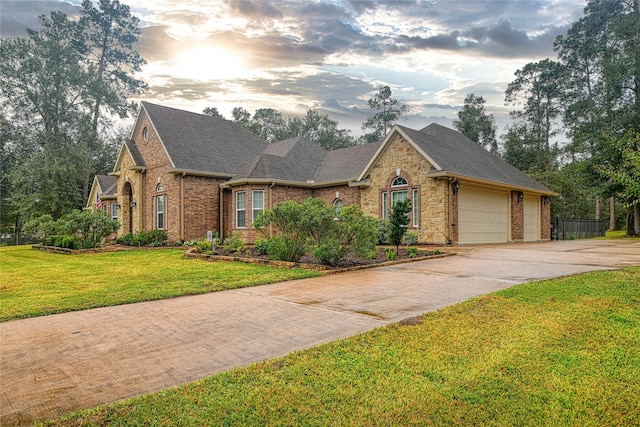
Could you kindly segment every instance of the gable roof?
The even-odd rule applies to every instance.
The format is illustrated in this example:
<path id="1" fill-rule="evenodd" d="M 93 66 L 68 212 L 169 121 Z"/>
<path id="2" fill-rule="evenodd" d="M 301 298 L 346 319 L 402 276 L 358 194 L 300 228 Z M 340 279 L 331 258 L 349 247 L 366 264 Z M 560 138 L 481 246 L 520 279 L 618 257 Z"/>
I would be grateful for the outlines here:
<path id="1" fill-rule="evenodd" d="M 98 188 L 100 192 L 99 196 L 102 198 L 111 197 L 117 197 L 117 177 L 113 176 L 103 175 L 95 175 L 95 181 L 97 182 Z"/>
<path id="2" fill-rule="evenodd" d="M 385 139 L 376 153 L 360 176 L 359 180 L 364 178 L 380 153 L 390 142 L 395 134 L 400 134 L 432 164 L 431 175 L 446 175 L 458 177 L 464 177 L 492 183 L 498 183 L 510 186 L 530 189 L 549 194 L 555 193 L 529 176 L 488 151 L 481 146 L 459 132 L 434 123 L 418 131 L 398 125 L 395 125 Z"/>
<path id="3" fill-rule="evenodd" d="M 296 137 L 267 145 L 261 154 L 256 157 L 253 161 L 232 178 L 231 182 L 249 180 L 273 180 L 305 183 L 313 180 L 314 175 L 319 165 L 326 154 L 326 150 L 303 137 Z"/>
<path id="4" fill-rule="evenodd" d="M 231 185 L 250 181 L 254 182 L 275 181 L 312 185 L 317 185 L 340 182 L 348 182 L 355 179 L 376 150 L 378 144 L 368 144 L 329 151 L 313 143 L 304 137 L 295 137 L 268 145 L 263 152 L 231 179 L 227 184 Z"/>
<path id="5" fill-rule="evenodd" d="M 144 101 L 140 104 L 149 118 L 174 168 L 180 171 L 192 171 L 233 176 L 264 150 L 267 142 L 238 125 L 230 121 L 223 119 L 153 104 Z"/>
<path id="6" fill-rule="evenodd" d="M 120 148 L 120 150 L 113 169 L 113 173 L 118 172 L 121 168 L 122 163 L 124 159 L 124 155 L 127 153 L 134 163 L 133 167 L 137 169 L 146 169 L 146 164 L 135 142 L 127 139 Z"/>

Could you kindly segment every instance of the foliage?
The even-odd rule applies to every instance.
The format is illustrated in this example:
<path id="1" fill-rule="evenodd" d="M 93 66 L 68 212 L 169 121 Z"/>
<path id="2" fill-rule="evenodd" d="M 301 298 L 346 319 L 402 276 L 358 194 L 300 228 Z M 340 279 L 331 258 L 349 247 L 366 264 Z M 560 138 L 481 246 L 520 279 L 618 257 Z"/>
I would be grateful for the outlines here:
<path id="1" fill-rule="evenodd" d="M 85 204 L 93 176 L 110 168 L 105 162 L 113 162 L 112 148 L 105 131 L 110 125 L 108 117 L 114 113 L 122 117 L 136 109 L 126 98 L 142 91 L 147 86 L 132 76 L 144 62 L 133 48 L 140 33 L 137 19 L 131 15 L 128 6 L 122 5 L 116 0 L 100 0 L 96 5 L 88 0 L 83 0 L 79 20 L 71 20 L 64 13 L 56 12 L 40 17 L 41 30 L 27 29 L 27 37 L 3 39 L 0 45 L 0 96 L 4 100 L 0 105 L 0 135 L 2 139 L 3 183 L 3 199 L 12 201 L 3 207 L 3 221 L 8 210 L 15 224 L 20 219 L 27 220 L 49 213 L 56 219 Z"/>
<path id="2" fill-rule="evenodd" d="M 220 114 L 217 108 L 218 107 L 207 107 L 203 110 L 203 114 L 206 115 L 213 117 L 220 118 L 224 119 L 224 118 L 221 113 Z"/>
<path id="3" fill-rule="evenodd" d="M 379 245 L 385 245 L 390 243 L 389 237 L 391 229 L 391 223 L 387 220 L 378 218 L 376 220 L 377 240 Z"/>
<path id="4" fill-rule="evenodd" d="M 238 231 L 235 231 L 232 236 L 225 239 L 223 243 L 227 251 L 234 254 L 240 254 L 245 248 L 246 241 L 242 238 L 242 234 Z"/>
<path id="5" fill-rule="evenodd" d="M 213 252 L 212 249 L 212 241 L 210 241 L 206 239 L 201 239 L 196 242 L 195 247 L 195 251 L 199 253 L 206 254 L 210 254 Z"/>
<path id="6" fill-rule="evenodd" d="M 254 241 L 254 245 L 256 250 L 259 255 L 264 255 L 268 254 L 268 246 L 269 244 L 268 239 L 263 238 L 259 238 Z"/>
<path id="7" fill-rule="evenodd" d="M 497 153 L 496 126 L 494 116 L 485 111 L 485 99 L 481 96 L 476 96 L 473 92 L 465 97 L 463 109 L 457 113 L 458 119 L 453 121 L 453 125 L 457 130 L 470 139 L 479 144 L 490 149 L 491 152 Z"/>
<path id="8" fill-rule="evenodd" d="M 300 269 L 280 268 L 232 262 L 226 263 L 214 263 L 184 258 L 184 248 L 169 248 L 159 251 L 137 250 L 71 255 L 53 254 L 35 250 L 28 246 L 0 247 L 3 287 L 0 308 L 0 321 L 137 302 L 163 299 L 186 295 L 192 295 L 277 282 L 300 278 L 318 276 L 316 272 Z"/>
<path id="9" fill-rule="evenodd" d="M 418 243 L 418 233 L 416 232 L 410 231 L 412 232 L 405 232 L 405 233 L 402 238 L 401 243 L 404 245 L 414 245 Z"/>
<path id="10" fill-rule="evenodd" d="M 388 247 L 386 248 L 385 249 L 385 258 L 387 261 L 391 261 L 396 260 L 397 256 L 398 250 L 393 248 Z"/>
<path id="11" fill-rule="evenodd" d="M 409 107 L 405 104 L 400 102 L 396 99 L 391 97 L 392 93 L 389 86 L 383 86 L 379 88 L 378 93 L 368 100 L 368 107 L 376 112 L 368 118 L 362 126 L 362 130 L 371 130 L 371 132 L 364 134 L 363 138 L 365 142 L 374 142 L 382 140 L 390 130 L 394 123 L 405 116 L 409 112 Z"/>
<path id="12" fill-rule="evenodd" d="M 253 116 L 245 109 L 241 107 L 235 107 L 232 112 L 233 122 L 251 131 L 269 142 L 276 142 L 289 138 L 302 136 L 327 150 L 331 150 L 353 146 L 357 142 L 348 129 L 338 129 L 338 122 L 331 119 L 326 115 L 321 114 L 317 109 L 309 109 L 303 117 L 284 118 L 281 113 L 273 109 L 257 109 Z"/>
<path id="13" fill-rule="evenodd" d="M 303 255 L 313 248 L 314 255 L 322 264 L 337 265 L 351 250 L 360 256 L 369 257 L 375 249 L 376 239 L 375 220 L 364 215 L 361 209 L 355 206 L 348 206 L 341 209 L 337 214 L 332 206 L 327 205 L 324 200 L 316 198 L 309 198 L 300 203 L 293 201 L 286 201 L 278 204 L 271 210 L 266 210 L 253 224 L 268 240 L 268 253 L 271 258 L 294 262 L 298 262 Z M 269 236 L 268 229 L 272 224 L 279 233 L 274 236 Z"/>
<path id="14" fill-rule="evenodd" d="M 397 201 L 393 206 L 390 221 L 390 231 L 389 236 L 390 244 L 396 246 L 396 250 L 398 249 L 404 235 L 406 233 L 409 222 L 409 218 L 408 214 L 411 209 L 411 199 L 403 199 L 405 200 Z"/>
<path id="15" fill-rule="evenodd" d="M 44 215 L 29 221 L 25 224 L 24 228 L 26 232 L 40 237 L 45 244 L 49 244 L 53 243 L 53 246 L 67 247 L 72 249 L 83 248 L 93 248 L 100 244 L 101 241 L 119 228 L 119 224 L 117 220 L 113 220 L 104 212 L 100 210 L 94 211 L 74 211 L 54 221 L 51 215 Z"/>
<path id="16" fill-rule="evenodd" d="M 166 231 L 162 230 L 147 230 L 138 232 L 135 234 L 129 233 L 119 237 L 116 239 L 116 243 L 131 246 L 160 246 L 166 244 L 168 240 L 168 235 Z"/>
<path id="17" fill-rule="evenodd" d="M 408 257 L 411 258 L 416 258 L 418 255 L 418 248 L 414 246 L 410 246 L 405 249 Z"/>

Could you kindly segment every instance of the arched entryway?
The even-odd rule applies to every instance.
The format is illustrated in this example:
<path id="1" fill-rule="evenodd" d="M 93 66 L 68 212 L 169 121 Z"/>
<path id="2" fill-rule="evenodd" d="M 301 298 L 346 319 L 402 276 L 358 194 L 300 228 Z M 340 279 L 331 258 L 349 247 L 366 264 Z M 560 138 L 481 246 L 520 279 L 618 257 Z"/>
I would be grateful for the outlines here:
<path id="1" fill-rule="evenodd" d="M 127 181 L 124 185 L 123 189 L 122 210 L 123 219 L 122 224 L 122 230 L 123 234 L 132 233 L 134 232 L 133 225 L 133 210 L 134 206 L 132 202 L 133 200 L 133 192 L 131 184 Z"/>

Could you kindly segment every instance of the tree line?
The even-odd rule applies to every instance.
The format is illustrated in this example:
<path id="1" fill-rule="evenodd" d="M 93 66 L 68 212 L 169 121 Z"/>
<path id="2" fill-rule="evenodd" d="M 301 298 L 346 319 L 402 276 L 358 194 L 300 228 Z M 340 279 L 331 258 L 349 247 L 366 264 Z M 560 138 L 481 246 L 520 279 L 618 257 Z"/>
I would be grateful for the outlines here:
<path id="1" fill-rule="evenodd" d="M 627 234 L 640 234 L 640 0 L 589 0 L 583 17 L 553 43 L 559 59 L 529 63 L 516 72 L 505 93 L 505 103 L 514 107 L 506 133 L 498 138 L 494 117 L 486 110 L 484 98 L 468 93 L 453 127 L 560 194 L 552 203 L 552 216 L 587 218 L 618 207 L 626 209 Z M 0 213 L 2 229 L 18 227 L 23 221 L 49 213 L 56 219 L 85 204 L 94 175 L 109 172 L 127 129 L 114 129 L 114 116 L 126 117 L 137 110 L 130 97 L 141 94 L 148 86 L 133 76 L 146 63 L 135 49 L 140 33 L 139 22 L 119 0 L 83 1 L 79 19 L 74 21 L 59 11 L 40 17 L 41 30 L 28 29 L 26 38 L 4 39 L 0 47 L 0 163 Z M 392 97 L 390 86 L 382 86 L 368 102 L 372 115 L 362 124 L 363 135 L 357 138 L 314 108 L 301 117 L 286 117 L 273 108 L 258 109 L 252 114 L 243 107 L 233 108 L 231 120 L 270 142 L 302 136 L 329 150 L 382 140 L 394 124 L 409 114 L 408 106 Z M 222 117 L 215 106 L 204 109 L 203 114 Z M 606 198 L 618 201 L 608 205 L 601 206 Z"/>

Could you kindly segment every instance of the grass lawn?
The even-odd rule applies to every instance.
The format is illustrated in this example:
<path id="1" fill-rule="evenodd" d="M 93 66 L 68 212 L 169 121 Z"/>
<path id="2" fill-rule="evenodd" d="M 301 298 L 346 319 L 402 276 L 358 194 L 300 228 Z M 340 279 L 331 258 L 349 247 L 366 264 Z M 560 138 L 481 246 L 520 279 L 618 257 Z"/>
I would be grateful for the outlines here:
<path id="1" fill-rule="evenodd" d="M 231 371 L 158 393 L 84 411 L 45 425 L 84 426 L 145 426 L 149 425 L 214 426 L 226 425 L 267 426 L 291 425 L 322 426 L 494 425 L 559 426 L 623 426 L 640 425 L 640 267 L 620 271 L 598 272 L 522 285 L 471 300 L 424 316 L 422 324 L 411 326 L 393 325 L 276 359 Z"/>
<path id="2" fill-rule="evenodd" d="M 45 315 L 54 313 L 197 294 L 314 276 L 319 274 L 301 269 L 288 269 L 237 263 L 216 263 L 184 258 L 184 249 L 140 250 L 74 255 L 55 254 L 34 250 L 29 246 L 0 247 L 0 321 Z"/>

